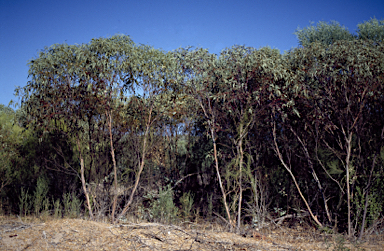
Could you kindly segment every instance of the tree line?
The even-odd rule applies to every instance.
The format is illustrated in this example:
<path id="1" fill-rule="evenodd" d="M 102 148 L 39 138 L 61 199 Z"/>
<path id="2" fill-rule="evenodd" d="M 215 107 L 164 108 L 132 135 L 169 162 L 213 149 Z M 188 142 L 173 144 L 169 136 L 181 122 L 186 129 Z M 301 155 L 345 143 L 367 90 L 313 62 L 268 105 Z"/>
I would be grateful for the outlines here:
<path id="1" fill-rule="evenodd" d="M 271 222 L 277 223 L 293 215 L 306 218 L 309 223 L 323 229 L 329 228 L 361 237 L 383 227 L 383 204 L 384 118 L 383 114 L 384 60 L 384 21 L 373 19 L 358 25 L 357 36 L 336 22 L 316 24 L 296 31 L 300 46 L 282 54 L 276 49 L 265 47 L 257 49 L 238 45 L 224 49 L 218 56 L 202 48 L 182 48 L 168 52 L 136 44 L 126 35 L 94 39 L 87 44 L 76 45 L 58 44 L 43 49 L 29 64 L 29 80 L 26 86 L 14 90 L 22 105 L 16 111 L 2 105 L 0 117 L 2 211 L 7 214 L 67 214 L 68 209 L 94 220 L 107 216 L 114 223 L 132 216 L 151 221 L 166 221 L 203 217 L 208 220 L 218 218 L 228 225 L 230 231 L 240 231 L 245 223 L 261 229 Z"/>

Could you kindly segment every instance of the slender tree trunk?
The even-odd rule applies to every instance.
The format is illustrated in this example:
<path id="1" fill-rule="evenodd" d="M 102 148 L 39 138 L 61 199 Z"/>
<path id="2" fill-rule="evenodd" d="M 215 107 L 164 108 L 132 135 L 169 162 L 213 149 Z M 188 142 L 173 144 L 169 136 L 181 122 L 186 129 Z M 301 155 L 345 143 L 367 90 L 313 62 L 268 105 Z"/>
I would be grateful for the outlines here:
<path id="1" fill-rule="evenodd" d="M 114 192 L 112 208 L 111 222 L 113 223 L 114 222 L 114 218 L 117 202 L 118 195 L 117 190 L 117 181 L 118 183 L 117 174 L 117 168 L 116 164 L 115 155 L 113 144 L 112 127 L 112 120 L 111 111 L 107 112 L 106 113 L 108 119 L 108 123 L 110 139 L 111 154 L 113 163 L 114 179 Z"/>
<path id="2" fill-rule="evenodd" d="M 240 154 L 239 167 L 239 188 L 240 186 L 239 193 L 238 211 L 237 228 L 237 232 L 240 233 L 241 221 L 242 200 L 242 173 L 243 159 L 244 155 L 242 145 L 243 140 L 241 138 L 239 142 L 238 150 Z M 239 134 L 241 135 L 242 132 Z M 241 129 L 239 130 L 243 131 Z"/>
<path id="3" fill-rule="evenodd" d="M 332 223 L 332 219 L 330 214 L 323 188 L 319 179 L 316 173 L 307 148 L 303 141 L 301 139 L 291 127 L 290 129 L 294 134 L 297 138 L 301 144 L 303 148 L 308 164 L 312 172 L 312 174 L 318 186 L 323 198 L 324 204 L 325 209 L 329 223 Z"/>
<path id="4" fill-rule="evenodd" d="M 93 214 L 91 206 L 88 192 L 86 186 L 85 178 L 84 173 L 84 160 L 81 153 L 80 143 L 79 139 L 77 139 L 77 143 L 80 159 L 81 171 L 81 177 L 82 187 L 86 198 L 87 206 L 87 207 L 89 211 L 89 215 L 91 220 L 93 219 Z"/>
<path id="5" fill-rule="evenodd" d="M 231 219 L 230 211 L 226 200 L 226 196 L 222 182 L 220 173 L 219 168 L 217 153 L 216 139 L 214 134 L 214 130 L 215 129 L 211 128 L 211 136 L 213 141 L 214 153 L 215 163 L 215 167 L 217 175 L 219 182 L 220 188 L 222 193 L 224 205 L 226 210 L 227 215 L 231 230 L 230 228 L 230 230 L 232 233 L 233 227 Z"/>
<path id="6" fill-rule="evenodd" d="M 273 135 L 274 145 L 274 149 L 277 155 L 284 167 L 288 172 L 293 180 L 298 192 L 300 196 L 304 202 L 311 217 L 318 225 L 318 226 L 322 227 L 322 225 L 317 218 L 313 213 L 307 201 L 303 195 L 299 186 L 294 175 L 293 174 L 291 170 L 285 162 L 277 144 L 276 137 L 276 125 L 274 122 L 273 129 Z"/>
<path id="7" fill-rule="evenodd" d="M 139 165 L 139 169 L 136 177 L 134 186 L 132 190 L 128 201 L 122 211 L 118 216 L 115 221 L 115 223 L 123 216 L 125 215 L 129 208 L 133 200 L 133 197 L 137 189 L 140 179 L 141 174 L 143 170 L 145 162 L 147 148 L 146 143 L 147 145 L 147 139 L 152 121 L 152 113 L 153 107 L 152 105 L 149 112 L 149 116 L 148 121 L 146 125 L 146 130 L 144 134 L 142 151 L 142 155 L 141 160 Z"/>
<path id="8" fill-rule="evenodd" d="M 352 236 L 352 232 L 351 213 L 351 204 L 350 199 L 351 201 L 350 186 L 350 162 L 351 152 L 352 144 L 351 146 L 352 137 L 352 133 L 349 133 L 348 138 L 346 138 L 346 143 L 347 143 L 346 147 L 347 153 L 345 165 L 346 171 L 346 175 L 347 195 L 347 200 L 348 220 L 348 236 L 350 237 Z"/>
<path id="9" fill-rule="evenodd" d="M 215 124 L 215 119 L 209 99 L 208 100 L 208 106 L 211 116 L 208 116 L 208 115 L 207 111 L 202 103 L 201 99 L 198 99 L 201 107 L 209 124 L 209 129 L 211 133 L 211 137 L 213 142 L 214 152 L 215 166 L 216 172 L 219 182 L 220 188 L 222 193 L 223 201 L 226 211 L 230 227 L 230 230 L 232 233 L 233 229 L 233 223 L 231 219 L 230 211 L 226 199 L 226 193 L 225 193 L 220 174 L 218 161 L 217 152 L 216 137 L 214 128 Z"/>

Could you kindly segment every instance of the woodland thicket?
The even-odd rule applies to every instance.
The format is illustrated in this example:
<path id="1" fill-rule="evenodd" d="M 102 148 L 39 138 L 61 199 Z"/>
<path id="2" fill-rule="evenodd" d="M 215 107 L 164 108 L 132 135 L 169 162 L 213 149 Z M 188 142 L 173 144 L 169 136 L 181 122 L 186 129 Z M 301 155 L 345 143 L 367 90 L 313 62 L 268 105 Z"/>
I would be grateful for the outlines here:
<path id="1" fill-rule="evenodd" d="M 29 82 L 15 91 L 22 104 L 16 111 L 2 105 L 0 109 L 0 177 L 1 209 L 4 214 L 85 217 L 94 220 L 107 217 L 113 222 L 125 220 L 130 216 L 149 221 L 173 222 L 182 219 L 186 221 L 199 217 L 208 220 L 219 219 L 232 231 L 239 231 L 245 225 L 260 229 L 273 222 L 296 218 L 318 227 L 360 236 L 384 229 L 384 80 L 384 22 L 372 19 L 359 25 L 355 35 L 335 22 L 323 23 L 296 30 L 300 46 L 282 54 L 276 49 L 233 46 L 216 55 L 203 48 L 183 48 L 168 52 L 137 44 L 125 35 L 94 39 L 87 44 L 76 45 L 58 44 L 42 49 L 37 57 L 29 61 Z"/>

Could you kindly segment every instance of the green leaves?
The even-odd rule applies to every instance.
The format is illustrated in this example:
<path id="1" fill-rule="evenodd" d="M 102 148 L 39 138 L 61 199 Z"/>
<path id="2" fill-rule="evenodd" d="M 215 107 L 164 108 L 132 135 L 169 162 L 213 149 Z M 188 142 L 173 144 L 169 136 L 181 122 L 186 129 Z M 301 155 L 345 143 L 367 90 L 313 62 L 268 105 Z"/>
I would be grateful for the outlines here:
<path id="1" fill-rule="evenodd" d="M 104 38 L 94 39 L 88 44 L 77 45 L 57 44 L 46 48 L 39 53 L 39 57 L 29 62 L 29 74 L 30 80 L 24 90 L 22 100 L 23 106 L 28 107 L 30 122 L 37 121 L 36 126 L 47 125 L 47 121 L 52 120 L 64 119 L 68 121 L 73 121 L 72 125 L 75 125 L 77 119 L 83 119 L 88 116 L 92 116 L 92 111 L 96 112 L 106 105 L 109 93 L 115 92 L 114 89 L 118 87 L 122 88 L 125 84 L 127 74 L 131 78 L 137 75 L 137 58 L 131 56 L 132 52 L 137 49 L 131 39 L 126 36 L 114 36 L 110 38 Z M 127 65 L 133 66 L 130 69 Z"/>
<path id="2" fill-rule="evenodd" d="M 330 23 L 320 22 L 315 26 L 311 24 L 310 26 L 302 29 L 298 28 L 297 29 L 294 34 L 296 35 L 299 41 L 299 44 L 305 47 L 309 45 L 314 42 L 318 42 L 324 45 L 329 45 L 337 41 L 342 40 L 348 40 L 346 41 L 354 40 L 354 36 L 348 31 L 349 30 L 335 21 L 331 21 Z"/>
<path id="3" fill-rule="evenodd" d="M 377 42 L 383 42 L 384 40 L 384 20 L 380 20 L 380 21 L 375 18 L 371 19 L 371 20 L 358 24 L 358 29 L 357 31 L 359 39 L 364 39 L 371 40 Z"/>
<path id="4" fill-rule="evenodd" d="M 384 38 L 384 20 L 378 20 L 375 18 L 364 22 L 357 25 L 359 27 L 356 31 L 356 35 L 350 33 L 346 27 L 342 26 L 336 21 L 332 21 L 329 23 L 323 22 L 319 22 L 316 26 L 312 24 L 304 29 L 297 28 L 294 34 L 296 35 L 301 46 L 306 47 L 315 42 L 322 44 L 323 46 L 327 46 L 332 44 L 338 41 L 353 41 L 358 39 L 361 40 L 370 40 L 376 42 L 376 43 L 383 42 Z"/>
<path id="5" fill-rule="evenodd" d="M 289 160 L 293 175 L 307 169 L 303 156 L 309 156 L 317 173 L 331 191 L 338 187 L 328 183 L 328 176 L 340 183 L 345 172 L 342 168 L 345 151 L 343 133 L 351 135 L 352 154 L 354 175 L 359 179 L 367 176 L 363 171 L 366 165 L 364 156 L 371 156 L 375 148 L 380 149 L 383 118 L 384 47 L 382 43 L 370 33 L 379 34 L 382 24 L 373 20 L 361 27 L 361 34 L 368 33 L 357 40 L 337 23 L 321 24 L 297 31 L 304 46 L 281 55 L 278 50 L 266 47 L 258 49 L 244 46 L 233 46 L 216 55 L 203 48 L 189 48 L 166 52 L 144 45 L 137 45 L 127 36 L 92 39 L 91 43 L 78 45 L 57 44 L 43 49 L 36 58 L 29 62 L 29 82 L 25 87 L 15 90 L 22 98 L 22 107 L 26 114 L 26 124 L 53 132 L 58 130 L 68 138 L 79 139 L 80 148 L 85 160 L 86 177 L 94 180 L 109 172 L 110 165 L 101 166 L 97 161 L 108 146 L 105 142 L 106 119 L 109 115 L 111 132 L 114 143 L 119 143 L 119 155 L 128 152 L 126 166 L 119 169 L 136 170 L 137 163 L 156 165 L 150 160 L 154 155 L 151 151 L 156 141 L 171 140 L 171 134 L 188 133 L 181 130 L 182 123 L 196 131 L 188 135 L 195 140 L 208 134 L 216 147 L 216 155 L 221 158 L 216 160 L 218 177 L 226 167 L 235 170 L 236 176 L 226 177 L 236 183 L 224 182 L 223 186 L 230 191 L 238 191 L 242 186 L 240 181 L 247 181 L 241 177 L 244 155 L 273 171 L 276 165 L 272 150 L 281 152 L 282 159 Z M 315 155 L 318 147 L 334 149 L 329 151 L 330 158 Z M 236 165 L 226 165 L 232 159 L 239 159 Z M 117 135 L 124 135 L 125 142 L 119 142 Z M 332 163 L 335 159 L 339 161 L 337 171 Z M 298 179 L 299 183 L 308 178 L 304 175 Z M 109 154 L 104 154 L 105 163 L 109 161 Z M 148 145 L 140 149 L 146 137 Z M 330 192 L 329 197 L 335 198 L 339 195 Z M 316 162 L 316 157 L 321 159 L 323 166 Z M 308 196 L 317 195 L 309 189 Z M 224 191 L 223 197 L 232 200 Z M 302 152 L 304 145 L 309 153 Z M 178 158 L 175 154 L 175 167 Z M 271 140 L 274 135 L 277 142 Z M 137 147 L 134 151 L 128 147 Z"/>

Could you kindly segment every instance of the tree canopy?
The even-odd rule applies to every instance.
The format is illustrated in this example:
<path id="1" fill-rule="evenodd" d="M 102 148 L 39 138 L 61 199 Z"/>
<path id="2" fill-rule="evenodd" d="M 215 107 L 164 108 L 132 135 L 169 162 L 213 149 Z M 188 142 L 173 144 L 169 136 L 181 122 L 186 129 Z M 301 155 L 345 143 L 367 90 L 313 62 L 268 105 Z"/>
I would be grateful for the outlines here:
<path id="1" fill-rule="evenodd" d="M 384 20 L 377 20 L 376 18 L 372 18 L 371 20 L 360 23 L 357 26 L 356 34 L 351 33 L 349 29 L 341 25 L 337 21 L 332 21 L 329 23 L 321 21 L 316 24 L 317 25 L 311 24 L 310 26 L 303 28 L 297 28 L 294 34 L 297 36 L 299 44 L 300 45 L 305 47 L 310 45 L 311 43 L 316 42 L 320 43 L 324 45 L 330 45 L 336 42 L 341 40 L 350 41 L 358 39 L 365 40 L 371 40 L 377 42 L 382 42 L 384 37 Z"/>
<path id="2" fill-rule="evenodd" d="M 3 150 L 0 171 L 3 178 L 1 188 L 9 206 L 9 212 L 25 214 L 32 209 L 27 204 L 33 201 L 35 215 L 44 212 L 42 204 L 56 212 L 70 198 L 74 201 L 84 201 L 81 213 L 91 218 L 109 217 L 112 222 L 122 221 L 127 214 L 150 221 L 169 221 L 203 216 L 209 219 L 216 215 L 232 230 L 240 231 L 244 223 L 259 228 L 265 227 L 267 221 L 279 222 L 298 213 L 320 228 L 333 227 L 352 235 L 364 235 L 368 228 L 378 228 L 382 222 L 383 202 L 384 121 L 382 117 L 383 105 L 384 68 L 383 21 L 371 20 L 358 25 L 357 36 L 336 22 L 327 23 L 323 22 L 296 31 L 300 46 L 282 54 L 277 50 L 266 47 L 257 49 L 238 45 L 224 49 L 218 56 L 202 48 L 181 48 L 168 53 L 145 45 L 137 45 L 126 35 L 94 39 L 87 44 L 76 45 L 58 44 L 43 49 L 38 56 L 29 62 L 29 80 L 26 87 L 15 89 L 23 104 L 17 112 L 2 106 L 0 110 L 0 141 Z M 51 201 L 42 201 L 38 191 L 52 196 Z M 19 201 L 10 198 L 12 193 L 17 193 Z"/>

